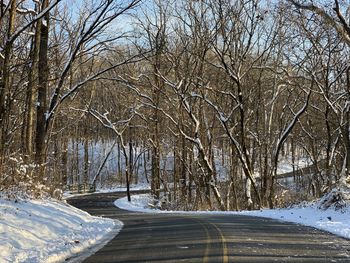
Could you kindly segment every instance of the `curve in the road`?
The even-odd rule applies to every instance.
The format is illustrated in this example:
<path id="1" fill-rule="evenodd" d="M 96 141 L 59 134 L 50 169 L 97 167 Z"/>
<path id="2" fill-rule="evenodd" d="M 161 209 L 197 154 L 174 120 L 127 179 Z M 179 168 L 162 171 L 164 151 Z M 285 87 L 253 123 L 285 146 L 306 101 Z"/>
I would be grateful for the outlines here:
<path id="1" fill-rule="evenodd" d="M 123 193 L 110 193 L 106 194 L 96 194 L 71 198 L 67 202 L 94 215 L 103 216 L 118 219 L 124 221 L 124 227 L 121 232 L 104 247 L 83 262 L 97 262 L 101 263 L 116 262 L 130 263 L 143 262 L 221 262 L 225 263 L 230 262 L 313 262 L 318 263 L 325 262 L 350 262 L 350 241 L 312 228 L 265 218 L 231 215 L 148 214 L 131 212 L 119 209 L 113 205 L 115 199 L 123 197 Z"/>

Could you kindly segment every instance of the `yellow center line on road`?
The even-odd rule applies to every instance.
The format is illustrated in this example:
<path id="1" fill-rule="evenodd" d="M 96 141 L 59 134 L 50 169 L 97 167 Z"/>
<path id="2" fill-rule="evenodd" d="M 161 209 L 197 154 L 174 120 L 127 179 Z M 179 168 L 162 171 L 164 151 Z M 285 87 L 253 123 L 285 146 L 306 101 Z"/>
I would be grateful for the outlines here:
<path id="1" fill-rule="evenodd" d="M 196 221 L 200 224 L 201 224 L 205 231 L 206 235 L 206 247 L 203 259 L 203 263 L 208 263 L 209 261 L 209 249 L 211 241 L 211 239 L 208 228 L 207 227 L 207 226 L 200 221 L 198 220 L 194 220 Z"/>
<path id="2" fill-rule="evenodd" d="M 211 222 L 205 222 L 208 224 L 214 227 L 219 234 L 220 239 L 222 244 L 223 250 L 223 255 L 222 253 L 223 261 L 221 262 L 225 263 L 228 263 L 229 261 L 228 253 L 227 242 L 225 237 L 220 228 L 215 224 Z M 200 220 L 191 218 L 194 220 L 200 224 L 201 224 L 205 231 L 206 235 L 206 248 L 205 253 L 203 259 L 203 263 L 208 263 L 209 261 L 209 249 L 211 241 L 212 241 L 211 238 L 207 225 L 200 221 Z"/>
<path id="3" fill-rule="evenodd" d="M 211 224 L 218 232 L 220 236 L 221 241 L 223 248 L 223 263 L 228 263 L 229 261 L 227 245 L 227 242 L 225 237 L 221 230 L 216 224 L 209 222 L 209 224 Z"/>

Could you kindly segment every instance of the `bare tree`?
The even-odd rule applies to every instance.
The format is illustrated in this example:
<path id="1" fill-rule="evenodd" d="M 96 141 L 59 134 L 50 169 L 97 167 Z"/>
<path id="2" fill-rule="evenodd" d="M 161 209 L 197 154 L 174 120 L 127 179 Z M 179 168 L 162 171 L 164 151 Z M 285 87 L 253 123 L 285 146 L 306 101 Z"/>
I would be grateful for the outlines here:
<path id="1" fill-rule="evenodd" d="M 350 157 L 349 110 L 348 104 L 349 98 L 349 67 L 348 58 L 350 42 L 350 28 L 347 17 L 347 11 L 348 3 L 335 0 L 326 6 L 321 3 L 288 1 L 300 11 L 299 16 L 303 22 L 300 26 L 304 31 L 316 52 L 314 56 L 309 56 L 308 59 L 318 61 L 318 64 L 308 72 L 312 77 L 318 90 L 327 104 L 327 109 L 332 111 L 336 115 L 340 134 L 344 146 L 343 167 L 340 180 L 344 183 L 349 178 L 350 162 Z M 327 167 L 330 163 L 331 147 L 329 146 L 327 152 Z M 315 27 L 311 30 L 321 31 L 322 35 L 313 33 L 310 29 L 311 25 Z M 328 133 L 330 135 L 330 126 L 327 124 Z M 312 18 L 313 14 L 317 16 L 317 20 Z M 305 22 L 310 22 L 309 26 Z"/>
<path id="2" fill-rule="evenodd" d="M 46 152 L 46 146 L 52 123 L 55 114 L 61 104 L 89 82 L 97 80 L 104 74 L 109 71 L 127 63 L 133 63 L 135 59 L 138 55 L 128 57 L 111 65 L 106 65 L 96 71 L 92 71 L 88 76 L 74 84 L 67 81 L 72 75 L 68 74 L 75 71 L 79 67 L 84 66 L 78 61 L 82 61 L 78 58 L 88 58 L 88 62 L 99 54 L 100 48 L 122 37 L 123 33 L 117 36 L 111 36 L 107 35 L 107 38 L 97 39 L 98 35 L 103 35 L 109 25 L 119 17 L 135 7 L 140 1 L 134 0 L 127 3 L 121 3 L 110 1 L 103 1 L 99 4 L 90 6 L 91 10 L 81 17 L 82 21 L 80 22 L 81 28 L 76 30 L 80 32 L 73 45 L 68 48 L 69 55 L 62 70 L 59 75 L 57 82 L 53 88 L 52 95 L 47 107 L 45 107 L 46 103 L 46 95 L 48 91 L 48 86 L 42 88 L 41 92 L 39 88 L 39 106 L 37 116 L 36 141 L 36 162 L 40 165 L 44 163 Z M 48 69 L 46 65 L 42 65 L 41 76 Z M 47 50 L 42 50 L 43 56 L 47 55 Z M 67 84 L 71 87 L 64 91 Z M 43 168 L 40 173 L 43 174 Z M 41 39 L 45 39 L 42 35 Z M 41 83 L 48 82 L 43 81 Z"/>

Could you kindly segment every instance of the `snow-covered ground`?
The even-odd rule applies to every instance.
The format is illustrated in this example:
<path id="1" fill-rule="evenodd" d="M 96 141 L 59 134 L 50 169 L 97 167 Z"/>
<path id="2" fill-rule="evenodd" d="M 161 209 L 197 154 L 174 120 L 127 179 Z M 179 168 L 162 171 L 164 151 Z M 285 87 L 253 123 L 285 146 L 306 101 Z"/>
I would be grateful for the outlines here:
<path id="1" fill-rule="evenodd" d="M 124 186 L 116 186 L 114 187 L 106 188 L 102 188 L 96 189 L 96 192 L 90 193 L 72 193 L 68 191 L 65 191 L 63 194 L 64 198 L 67 198 L 75 196 L 86 195 L 104 193 L 122 192 L 126 192 L 126 187 Z M 146 183 L 141 183 L 137 184 L 134 184 L 130 185 L 130 191 L 150 190 L 151 188 L 150 184 Z"/>
<path id="2" fill-rule="evenodd" d="M 350 207 L 348 206 L 340 210 L 336 210 L 331 207 L 325 211 L 318 208 L 318 203 L 312 203 L 300 205 L 296 207 L 285 209 L 271 209 L 252 211 L 239 211 L 241 212 L 231 211 L 226 212 L 218 211 L 195 211 L 191 212 L 179 211 L 164 211 L 157 209 L 151 209 L 153 201 L 149 194 L 132 195 L 132 201 L 129 203 L 126 198 L 119 199 L 114 202 L 116 206 L 122 209 L 139 212 L 158 213 L 182 213 L 213 214 L 236 214 L 271 218 L 285 221 L 292 222 L 314 227 L 350 239 Z"/>
<path id="3" fill-rule="evenodd" d="M 105 188 L 97 189 L 96 193 L 101 193 L 118 192 L 126 192 L 126 187 L 124 186 L 117 186 L 119 187 Z M 149 183 L 140 183 L 138 184 L 134 184 L 130 185 L 130 191 L 148 190 L 152 189 Z"/>
<path id="4" fill-rule="evenodd" d="M 293 166 L 295 170 L 298 170 L 305 167 L 312 165 L 312 161 L 308 158 L 300 158 L 294 161 L 294 163 L 293 164 L 292 157 L 285 157 L 279 159 L 277 170 L 277 174 L 283 174 L 293 172 Z"/>
<path id="5" fill-rule="evenodd" d="M 122 227 L 122 222 L 98 217 L 94 217 L 85 212 L 71 206 L 61 201 L 49 200 L 9 200 L 2 198 L 0 200 L 0 262 L 29 262 L 33 263 L 38 262 L 64 262 L 71 257 L 71 262 L 78 261 L 89 255 L 83 253 L 89 248 L 90 254 L 99 248 L 105 244 L 119 232 Z"/>

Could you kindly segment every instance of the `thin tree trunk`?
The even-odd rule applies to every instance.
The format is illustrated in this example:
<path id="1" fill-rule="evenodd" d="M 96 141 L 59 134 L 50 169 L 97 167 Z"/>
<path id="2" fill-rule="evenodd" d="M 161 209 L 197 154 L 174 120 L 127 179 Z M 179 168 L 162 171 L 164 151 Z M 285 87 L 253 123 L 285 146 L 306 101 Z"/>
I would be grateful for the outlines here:
<path id="1" fill-rule="evenodd" d="M 64 186 L 68 184 L 67 175 L 68 177 L 68 140 L 66 137 L 62 139 L 62 146 L 63 146 L 61 150 L 62 157 L 61 158 L 61 170 L 62 178 L 61 182 L 62 186 Z"/>
<path id="2" fill-rule="evenodd" d="M 238 211 L 239 207 L 238 203 L 238 199 L 236 186 L 238 181 L 237 174 L 237 164 L 238 166 L 237 160 L 237 156 L 234 155 L 234 147 L 232 147 L 231 160 L 231 176 L 230 176 L 232 184 L 231 186 L 234 197 L 235 202 L 234 205 L 236 211 Z M 227 190 L 230 191 L 231 189 Z"/>
<path id="3" fill-rule="evenodd" d="M 146 155 L 148 155 L 148 150 L 144 152 L 143 155 L 143 162 L 144 166 L 143 164 L 144 171 L 144 175 L 146 179 L 146 182 L 149 183 L 148 173 L 147 172 L 147 165 L 148 159 Z"/>
<path id="4" fill-rule="evenodd" d="M 176 201 L 177 197 L 178 179 L 178 168 L 177 168 L 181 160 L 182 159 L 177 156 L 177 148 L 176 139 L 173 146 L 173 200 Z"/>
<path id="5" fill-rule="evenodd" d="M 84 140 L 84 174 L 83 183 L 86 184 L 88 183 L 89 179 L 89 141 L 86 137 Z"/>
<path id="6" fill-rule="evenodd" d="M 331 173 L 330 169 L 332 160 L 331 159 L 332 144 L 332 140 L 331 129 L 329 121 L 329 106 L 327 105 L 325 114 L 325 118 L 327 133 L 327 142 L 326 155 L 325 170 L 326 174 L 325 174 L 327 182 L 327 187 L 330 188 L 332 183 Z"/>
<path id="7" fill-rule="evenodd" d="M 186 141 L 184 136 L 181 136 L 181 159 L 182 157 L 181 164 L 181 184 L 182 194 L 183 198 L 186 198 L 186 189 L 187 177 L 186 164 L 187 158 Z M 189 189 L 190 192 L 191 192 L 191 191 L 190 186 Z M 189 192 L 189 196 L 190 194 Z"/>
<path id="8" fill-rule="evenodd" d="M 105 156 L 96 173 L 92 181 L 92 183 L 96 188 L 96 184 L 97 180 L 100 176 L 101 172 L 105 165 L 117 142 L 115 141 Z"/>
<path id="9" fill-rule="evenodd" d="M 133 164 L 134 160 L 133 156 L 133 152 L 132 135 L 132 129 L 129 125 L 129 156 L 128 169 L 129 173 L 128 179 L 129 177 L 129 183 L 132 183 L 133 179 Z"/>

